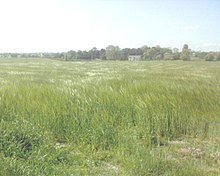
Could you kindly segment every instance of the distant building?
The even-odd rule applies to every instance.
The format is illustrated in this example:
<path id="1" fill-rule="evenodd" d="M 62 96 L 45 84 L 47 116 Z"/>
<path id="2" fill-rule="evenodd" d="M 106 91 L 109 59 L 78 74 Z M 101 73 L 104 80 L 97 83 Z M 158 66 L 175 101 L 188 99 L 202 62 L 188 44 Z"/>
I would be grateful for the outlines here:
<path id="1" fill-rule="evenodd" d="M 141 55 L 129 55 L 128 58 L 129 61 L 140 61 L 141 59 Z"/>

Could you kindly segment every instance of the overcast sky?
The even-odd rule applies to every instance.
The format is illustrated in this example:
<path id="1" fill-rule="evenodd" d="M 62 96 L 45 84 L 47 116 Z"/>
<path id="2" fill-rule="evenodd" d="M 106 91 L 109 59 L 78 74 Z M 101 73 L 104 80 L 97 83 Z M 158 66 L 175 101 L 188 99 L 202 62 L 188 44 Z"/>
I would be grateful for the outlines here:
<path id="1" fill-rule="evenodd" d="M 192 50 L 220 50 L 220 0 L 0 0 L 0 52 L 58 52 L 72 50 L 88 50 L 94 47 L 99 49 L 104 48 L 109 45 L 117 45 L 121 48 L 130 47 L 140 47 L 144 45 L 151 46 L 159 45 L 162 47 L 177 47 L 181 49 L 186 42 Z"/>

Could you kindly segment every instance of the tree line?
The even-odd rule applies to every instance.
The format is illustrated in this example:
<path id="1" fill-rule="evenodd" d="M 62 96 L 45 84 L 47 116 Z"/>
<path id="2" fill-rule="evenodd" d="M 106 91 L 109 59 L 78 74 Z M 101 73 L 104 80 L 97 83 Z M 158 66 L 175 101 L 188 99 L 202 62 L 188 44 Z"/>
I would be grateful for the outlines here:
<path id="1" fill-rule="evenodd" d="M 198 60 L 215 61 L 220 61 L 220 52 L 208 52 L 196 51 L 192 51 L 187 44 L 184 44 L 182 49 L 181 51 L 177 48 L 172 48 L 174 49 L 160 47 L 159 45 L 152 47 L 145 46 L 138 48 L 126 48 L 120 49 L 119 46 L 110 45 L 105 48 L 106 49 L 101 49 L 99 50 L 95 47 L 88 51 L 72 51 L 74 50 L 69 51 L 64 54 L 64 60 L 68 61 L 75 60 L 92 60 L 96 59 L 105 60 L 128 60 L 128 56 L 134 55 L 138 55 L 141 56 L 141 60 L 145 61 L 150 60 L 182 60 L 186 61 L 193 60 Z"/>
<path id="2" fill-rule="evenodd" d="M 77 51 L 71 50 L 67 52 L 57 53 L 4 53 L 0 54 L 0 57 L 12 58 L 16 58 L 20 57 L 25 58 L 40 58 L 38 57 L 44 58 L 61 59 L 66 61 L 85 60 L 128 60 L 128 56 L 135 55 L 140 56 L 141 60 L 145 61 L 156 60 L 182 60 L 186 61 L 193 60 L 219 61 L 220 61 L 220 52 L 212 52 L 196 51 L 192 51 L 187 44 L 184 44 L 181 51 L 177 48 L 165 48 L 158 45 L 153 47 L 144 46 L 139 48 L 126 48 L 120 49 L 119 46 L 110 45 L 105 48 L 98 50 L 95 46 L 91 50 L 85 51 L 79 50 Z"/>

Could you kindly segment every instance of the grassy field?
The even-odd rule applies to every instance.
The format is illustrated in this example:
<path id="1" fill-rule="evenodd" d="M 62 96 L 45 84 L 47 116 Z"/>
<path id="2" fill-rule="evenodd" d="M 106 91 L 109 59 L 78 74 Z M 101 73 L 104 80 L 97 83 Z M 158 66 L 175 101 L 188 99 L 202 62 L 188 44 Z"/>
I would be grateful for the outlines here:
<path id="1" fill-rule="evenodd" d="M 175 176 L 220 175 L 220 66 L 220 62 L 184 62 L 180 61 L 130 62 L 109 61 L 79 62 L 68 62 L 43 59 L 0 59 L 0 176 L 66 175 L 101 175 L 106 176 L 110 175 L 135 176 L 160 175 Z"/>

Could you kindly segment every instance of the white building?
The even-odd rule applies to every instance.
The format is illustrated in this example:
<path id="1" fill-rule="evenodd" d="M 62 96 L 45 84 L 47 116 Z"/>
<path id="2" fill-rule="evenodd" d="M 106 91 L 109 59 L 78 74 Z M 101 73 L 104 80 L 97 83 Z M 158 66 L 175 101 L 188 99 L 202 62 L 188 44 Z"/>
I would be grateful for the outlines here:
<path id="1" fill-rule="evenodd" d="M 141 59 L 141 55 L 129 55 L 128 58 L 129 61 L 140 61 Z"/>

